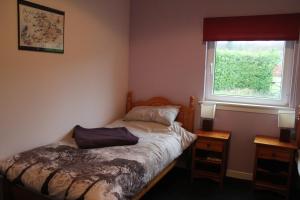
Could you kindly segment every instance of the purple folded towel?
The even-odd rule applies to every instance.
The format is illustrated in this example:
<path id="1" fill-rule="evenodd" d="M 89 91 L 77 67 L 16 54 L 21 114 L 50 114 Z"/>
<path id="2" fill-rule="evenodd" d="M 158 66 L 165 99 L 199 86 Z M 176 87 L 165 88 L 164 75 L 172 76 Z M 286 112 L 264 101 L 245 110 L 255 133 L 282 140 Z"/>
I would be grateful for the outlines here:
<path id="1" fill-rule="evenodd" d="M 90 129 L 84 128 L 78 125 L 74 127 L 74 134 L 75 140 L 78 146 L 83 149 L 96 148 L 114 146 L 133 145 L 138 143 L 139 138 L 135 136 L 131 133 L 125 127 L 113 128 L 96 128 Z"/>

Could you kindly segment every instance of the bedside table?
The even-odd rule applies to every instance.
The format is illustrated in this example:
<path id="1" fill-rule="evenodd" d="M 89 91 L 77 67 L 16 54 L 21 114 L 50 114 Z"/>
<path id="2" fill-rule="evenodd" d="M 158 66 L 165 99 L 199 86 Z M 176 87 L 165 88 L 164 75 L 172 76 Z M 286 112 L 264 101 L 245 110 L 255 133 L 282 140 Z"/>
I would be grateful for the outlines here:
<path id="1" fill-rule="evenodd" d="M 192 166 L 192 179 L 197 178 L 208 178 L 212 180 L 216 181 L 220 183 L 220 187 L 223 188 L 223 181 L 225 174 L 227 166 L 227 161 L 228 153 L 230 138 L 230 132 L 222 131 L 203 131 L 199 130 L 195 133 L 198 137 L 193 147 Z"/>
<path id="2" fill-rule="evenodd" d="M 274 191 L 283 194 L 287 199 L 289 198 L 291 182 L 292 175 L 293 165 L 295 161 L 295 152 L 297 148 L 296 144 L 292 142 L 293 143 L 280 142 L 278 138 L 265 136 L 256 136 L 254 142 L 256 145 L 255 163 L 253 175 L 253 181 L 255 188 L 260 189 L 264 189 Z"/>

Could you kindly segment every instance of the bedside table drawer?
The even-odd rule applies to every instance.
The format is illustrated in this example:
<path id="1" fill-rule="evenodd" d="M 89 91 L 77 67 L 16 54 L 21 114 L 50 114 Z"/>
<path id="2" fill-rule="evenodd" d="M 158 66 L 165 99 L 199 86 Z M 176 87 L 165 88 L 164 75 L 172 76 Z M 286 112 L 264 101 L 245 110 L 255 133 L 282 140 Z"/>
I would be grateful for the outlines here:
<path id="1" fill-rule="evenodd" d="M 198 139 L 197 143 L 196 144 L 196 148 L 204 150 L 219 152 L 222 152 L 223 150 L 223 144 L 224 146 L 223 142 L 215 140 Z"/>
<path id="2" fill-rule="evenodd" d="M 289 151 L 286 151 L 278 149 L 263 147 L 258 147 L 258 158 L 269 159 L 281 161 L 284 161 L 289 162 L 291 159 L 291 155 Z"/>

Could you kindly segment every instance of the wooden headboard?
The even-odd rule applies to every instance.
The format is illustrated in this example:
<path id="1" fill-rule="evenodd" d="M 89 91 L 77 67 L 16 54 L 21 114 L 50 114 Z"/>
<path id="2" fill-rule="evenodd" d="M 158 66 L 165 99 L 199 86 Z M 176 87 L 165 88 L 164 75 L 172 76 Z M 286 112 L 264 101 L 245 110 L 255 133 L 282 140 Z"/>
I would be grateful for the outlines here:
<path id="1" fill-rule="evenodd" d="M 156 106 L 173 105 L 180 106 L 180 110 L 176 120 L 177 121 L 182 123 L 184 128 L 191 132 L 195 131 L 194 130 L 194 126 L 195 106 L 195 97 L 191 96 L 189 101 L 189 105 L 187 106 L 186 106 L 179 104 L 174 103 L 167 99 L 163 97 L 154 97 L 148 100 L 144 101 L 135 101 L 134 103 L 132 96 L 132 92 L 129 92 L 127 98 L 126 109 L 126 113 L 130 111 L 133 107 L 138 106 Z"/>

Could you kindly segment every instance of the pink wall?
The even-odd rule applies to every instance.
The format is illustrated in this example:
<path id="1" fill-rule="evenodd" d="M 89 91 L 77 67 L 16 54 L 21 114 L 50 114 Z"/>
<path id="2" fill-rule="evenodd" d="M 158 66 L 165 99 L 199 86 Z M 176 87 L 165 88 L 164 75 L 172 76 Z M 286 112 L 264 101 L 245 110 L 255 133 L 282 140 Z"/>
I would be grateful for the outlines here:
<path id="1" fill-rule="evenodd" d="M 77 124 L 88 127 L 98 127 L 124 115 L 126 95 L 128 88 L 129 16 L 130 0 L 58 0 L 33 0 L 38 3 L 65 11 L 66 16 L 65 25 L 65 54 L 59 54 L 22 51 L 17 50 L 17 1 L 7 0 L 1 0 L 0 13 L 0 21 L 2 25 L 0 33 L 0 127 L 0 159 L 12 154 L 57 140 L 65 135 Z"/>
<path id="2" fill-rule="evenodd" d="M 299 0 L 246 0 L 242 1 L 238 0 L 228 0 L 224 1 L 216 0 L 131 0 L 130 43 L 129 89 L 133 91 L 136 98 L 142 99 L 157 95 L 165 96 L 179 102 L 187 103 L 189 95 L 194 95 L 202 98 L 203 88 L 205 53 L 205 46 L 202 42 L 202 17 L 233 16 L 300 12 L 300 5 Z M 253 139 L 256 134 L 264 134 L 277 136 L 279 132 L 277 128 L 277 119 L 275 115 L 249 113 L 217 110 L 215 128 L 220 129 L 233 130 L 230 150 L 229 169 L 251 173 L 252 171 L 254 156 L 254 150 Z"/>

